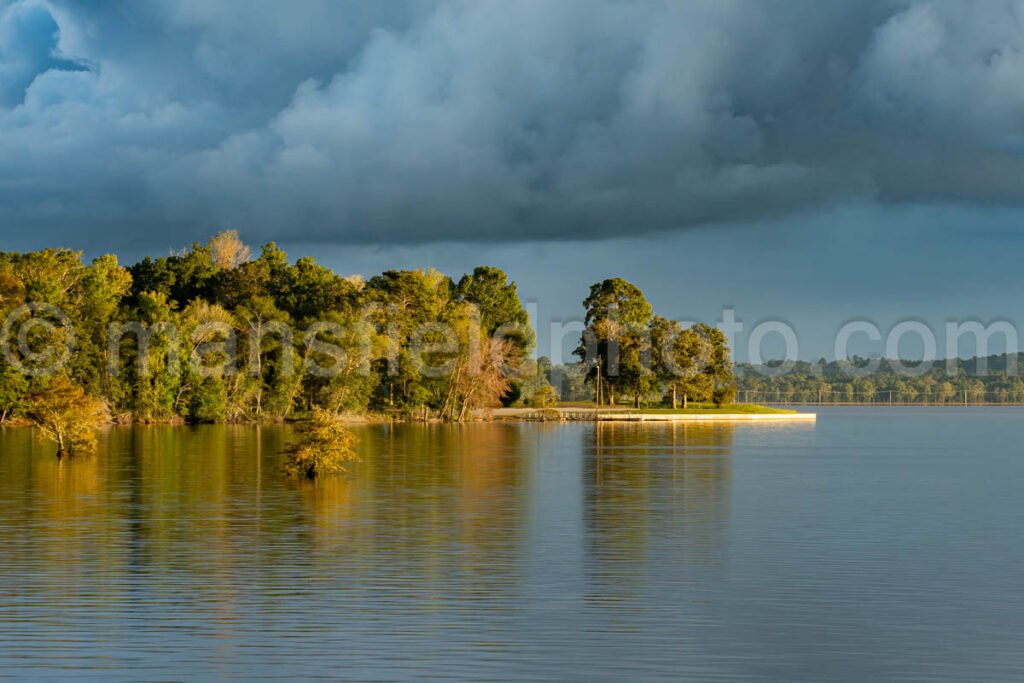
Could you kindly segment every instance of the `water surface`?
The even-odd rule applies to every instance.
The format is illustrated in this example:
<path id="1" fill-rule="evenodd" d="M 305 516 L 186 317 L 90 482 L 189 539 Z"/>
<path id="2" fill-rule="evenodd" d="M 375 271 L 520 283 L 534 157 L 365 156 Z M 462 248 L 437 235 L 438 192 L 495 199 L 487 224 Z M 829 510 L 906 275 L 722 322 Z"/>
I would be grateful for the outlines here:
<path id="1" fill-rule="evenodd" d="M 1021 680 L 1024 676 L 1024 503 L 1024 409 L 822 409 L 817 425 L 491 424 L 360 428 L 364 461 L 346 478 L 301 485 L 280 477 L 280 452 L 291 435 L 282 427 L 116 428 L 104 436 L 98 456 L 58 464 L 49 445 L 33 441 L 28 430 L 0 430 L 0 677 L 162 680 L 318 677 L 352 680 L 545 680 L 900 681 Z"/>

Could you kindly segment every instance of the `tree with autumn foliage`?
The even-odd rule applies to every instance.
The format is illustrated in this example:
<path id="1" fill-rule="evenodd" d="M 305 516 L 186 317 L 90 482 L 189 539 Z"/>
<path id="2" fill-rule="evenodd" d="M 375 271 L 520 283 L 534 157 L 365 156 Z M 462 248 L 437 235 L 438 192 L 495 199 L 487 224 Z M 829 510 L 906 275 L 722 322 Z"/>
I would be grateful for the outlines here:
<path id="1" fill-rule="evenodd" d="M 58 375 L 48 381 L 33 393 L 29 400 L 28 417 L 38 429 L 41 437 L 56 443 L 58 459 L 68 456 L 91 453 L 97 448 L 96 430 L 109 420 L 109 412 L 105 403 L 92 397 L 65 375 Z"/>
<path id="2" fill-rule="evenodd" d="M 291 476 L 313 479 L 322 475 L 345 473 L 350 463 L 359 461 L 357 449 L 358 437 L 341 422 L 335 414 L 317 407 L 312 413 L 310 420 L 300 427 L 300 440 L 288 448 L 284 471 Z"/>

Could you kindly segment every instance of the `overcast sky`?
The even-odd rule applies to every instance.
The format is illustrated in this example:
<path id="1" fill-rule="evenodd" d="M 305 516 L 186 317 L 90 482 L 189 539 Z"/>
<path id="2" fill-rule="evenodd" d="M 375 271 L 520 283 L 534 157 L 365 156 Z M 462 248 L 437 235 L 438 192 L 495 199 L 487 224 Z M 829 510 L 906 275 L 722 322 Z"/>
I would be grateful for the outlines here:
<path id="1" fill-rule="evenodd" d="M 574 0 L 526 1 L 171 0 L 80 3 L 0 0 L 0 250 L 69 246 L 93 255 L 114 250 L 130 261 L 147 253 L 161 255 L 231 226 L 254 244 L 275 239 L 296 256 L 310 254 L 342 272 L 370 274 L 387 267 L 435 266 L 456 275 L 484 261 L 504 267 L 538 308 L 542 342 L 550 321 L 574 318 L 591 281 L 616 274 L 637 282 L 666 316 L 715 321 L 726 306 L 748 325 L 767 318 L 789 321 L 799 332 L 801 358 L 832 356 L 832 334 L 850 318 L 874 319 L 883 331 L 900 319 L 920 319 L 940 330 L 946 319 L 1009 319 L 1020 326 L 1024 185 L 1024 3 L 1009 0 L 796 2 Z"/>

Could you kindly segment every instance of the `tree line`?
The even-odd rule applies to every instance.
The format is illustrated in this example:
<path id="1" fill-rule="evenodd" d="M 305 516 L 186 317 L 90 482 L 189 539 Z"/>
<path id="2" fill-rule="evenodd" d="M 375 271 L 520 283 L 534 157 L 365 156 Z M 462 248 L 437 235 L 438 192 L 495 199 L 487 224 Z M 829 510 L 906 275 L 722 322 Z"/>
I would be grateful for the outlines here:
<path id="1" fill-rule="evenodd" d="M 1024 367 L 1024 353 L 963 360 L 959 359 L 925 367 L 919 367 L 884 359 L 869 360 L 860 358 L 843 361 L 796 362 L 789 368 L 741 364 L 737 366 L 737 388 L 740 401 L 759 403 L 942 404 L 1024 403 L 1024 378 L 1019 376 L 1017 368 Z"/>
<path id="2" fill-rule="evenodd" d="M 560 376 L 545 357 L 534 361 L 535 335 L 515 284 L 499 269 L 482 265 L 456 280 L 435 270 L 390 270 L 370 278 L 342 277 L 307 256 L 293 262 L 272 242 L 254 254 L 233 230 L 179 252 L 125 266 L 110 254 L 84 264 L 81 253 L 63 249 L 0 254 L 0 423 L 28 419 L 43 428 L 62 450 L 86 449 L 94 438 L 86 426 L 102 419 L 148 422 L 232 422 L 278 420 L 320 414 L 377 412 L 409 419 L 465 420 L 474 410 L 512 404 L 548 407 L 559 399 L 550 382 L 562 383 L 570 374 L 598 405 L 614 405 L 629 396 L 635 405 L 686 406 L 689 401 L 732 402 L 735 392 L 727 339 L 720 331 L 701 323 L 688 328 L 656 314 L 638 287 L 616 277 L 593 285 L 585 301 L 585 327 L 576 351 L 581 363 Z"/>
<path id="3" fill-rule="evenodd" d="M 116 420 L 218 422 L 284 419 L 319 407 L 332 413 L 380 411 L 411 417 L 465 418 L 471 409 L 496 405 L 513 393 L 521 400 L 542 389 L 531 354 L 535 338 L 514 283 L 499 269 L 482 266 L 456 280 L 434 270 L 391 270 L 368 279 L 341 276 L 305 257 L 293 262 L 272 242 L 255 255 L 231 230 L 174 255 L 146 259 L 126 268 L 109 254 L 84 265 L 79 252 L 54 248 L 30 253 L 0 253 L 0 311 L 5 321 L 0 358 L 0 421 L 32 416 L 40 397 L 75 391 L 103 403 Z"/>

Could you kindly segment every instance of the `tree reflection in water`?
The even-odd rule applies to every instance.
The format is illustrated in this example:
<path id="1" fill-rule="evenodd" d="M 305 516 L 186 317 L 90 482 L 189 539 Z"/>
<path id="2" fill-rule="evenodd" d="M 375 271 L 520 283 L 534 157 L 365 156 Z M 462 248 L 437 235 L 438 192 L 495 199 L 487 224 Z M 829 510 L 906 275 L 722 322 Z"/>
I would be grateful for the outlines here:
<path id="1" fill-rule="evenodd" d="M 730 424 L 685 424 L 598 423 L 583 438 L 586 536 L 589 542 L 587 565 L 593 585 L 592 600 L 627 600 L 640 596 L 651 573 L 686 573 L 720 562 L 728 527 L 732 448 L 735 426 Z"/>

